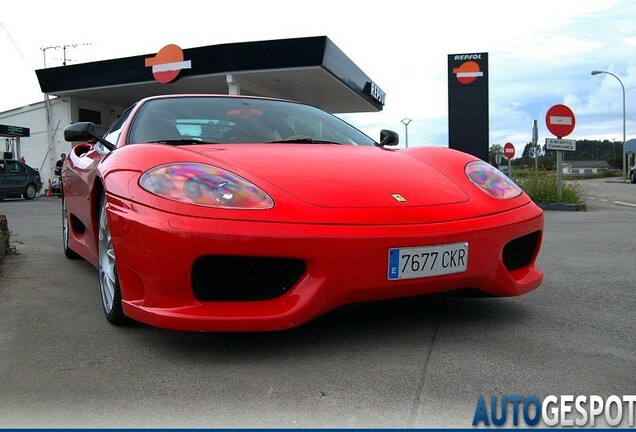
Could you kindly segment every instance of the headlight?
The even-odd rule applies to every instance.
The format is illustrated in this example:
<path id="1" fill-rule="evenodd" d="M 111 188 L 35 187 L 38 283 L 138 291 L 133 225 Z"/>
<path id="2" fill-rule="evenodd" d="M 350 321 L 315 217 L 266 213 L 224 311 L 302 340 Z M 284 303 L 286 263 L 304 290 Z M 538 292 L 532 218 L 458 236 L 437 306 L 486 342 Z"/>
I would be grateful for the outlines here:
<path id="1" fill-rule="evenodd" d="M 475 161 L 468 164 L 465 169 L 466 174 L 471 181 L 482 190 L 492 197 L 499 199 L 510 199 L 520 195 L 522 191 L 514 182 L 493 166 L 483 161 Z"/>
<path id="2" fill-rule="evenodd" d="M 234 209 L 268 209 L 274 206 L 273 200 L 258 187 L 246 180 L 228 171 L 210 165 L 191 163 L 176 163 L 163 165 L 150 169 L 142 175 L 139 182 L 141 187 L 147 191 L 158 196 L 183 203 L 219 208 Z"/>

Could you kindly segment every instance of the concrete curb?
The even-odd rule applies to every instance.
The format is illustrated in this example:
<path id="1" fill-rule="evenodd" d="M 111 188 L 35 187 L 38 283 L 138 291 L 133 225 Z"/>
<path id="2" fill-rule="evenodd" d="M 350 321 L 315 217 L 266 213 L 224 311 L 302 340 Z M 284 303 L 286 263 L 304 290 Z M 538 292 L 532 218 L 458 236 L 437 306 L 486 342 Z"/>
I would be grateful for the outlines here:
<path id="1" fill-rule="evenodd" d="M 568 211 L 587 211 L 586 203 L 570 204 L 546 203 L 538 203 L 537 205 L 544 210 Z"/>

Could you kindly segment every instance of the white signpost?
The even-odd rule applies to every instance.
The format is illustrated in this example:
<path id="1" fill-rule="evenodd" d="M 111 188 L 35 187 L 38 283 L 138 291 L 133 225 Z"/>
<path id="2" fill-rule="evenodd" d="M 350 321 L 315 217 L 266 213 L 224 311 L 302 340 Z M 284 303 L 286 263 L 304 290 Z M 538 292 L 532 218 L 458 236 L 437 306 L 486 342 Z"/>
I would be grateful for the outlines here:
<path id="1" fill-rule="evenodd" d="M 569 151 L 576 151 L 576 140 L 562 139 L 546 138 L 546 149 L 550 150 Z"/>
<path id="2" fill-rule="evenodd" d="M 575 151 L 576 144 L 576 140 L 564 140 L 563 137 L 569 135 L 573 130 L 575 126 L 575 117 L 570 108 L 562 104 L 558 104 L 551 107 L 546 114 L 546 125 L 549 131 L 557 137 L 557 139 L 546 139 L 546 149 L 557 150 L 557 194 L 558 198 L 562 198 L 562 182 L 563 172 L 562 167 L 563 151 Z"/>

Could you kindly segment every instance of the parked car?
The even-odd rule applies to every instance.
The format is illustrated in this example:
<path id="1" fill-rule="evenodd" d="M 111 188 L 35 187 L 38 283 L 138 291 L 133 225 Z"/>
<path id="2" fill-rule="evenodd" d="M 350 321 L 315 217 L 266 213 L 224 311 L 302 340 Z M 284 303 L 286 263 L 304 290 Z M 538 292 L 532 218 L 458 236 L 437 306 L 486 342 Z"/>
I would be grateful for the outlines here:
<path id="1" fill-rule="evenodd" d="M 491 165 L 467 153 L 446 148 L 421 146 L 397 149 L 398 133 L 383 129 L 377 142 L 342 120 L 314 106 L 276 99 L 221 95 L 172 95 L 144 98 L 122 114 L 103 137 L 96 134 L 93 123 L 76 123 L 65 128 L 65 139 L 74 143 L 62 171 L 62 228 L 64 252 L 68 258 L 83 257 L 98 269 L 102 305 L 108 322 L 123 325 L 131 319 L 164 328 L 194 331 L 267 331 L 293 328 L 345 304 L 468 289 L 492 296 L 519 296 L 540 286 L 544 275 L 535 265 L 543 234 L 543 212 L 517 185 Z"/>
<path id="2" fill-rule="evenodd" d="M 631 183 L 636 183 L 636 165 L 635 165 L 631 168 L 630 172 L 629 176 L 630 176 Z"/>
<path id="3" fill-rule="evenodd" d="M 38 171 L 24 163 L 17 160 L 7 159 L 0 159 L 0 200 L 8 197 L 11 198 L 23 197 L 27 200 L 32 200 L 41 189 L 42 183 L 40 175 Z"/>

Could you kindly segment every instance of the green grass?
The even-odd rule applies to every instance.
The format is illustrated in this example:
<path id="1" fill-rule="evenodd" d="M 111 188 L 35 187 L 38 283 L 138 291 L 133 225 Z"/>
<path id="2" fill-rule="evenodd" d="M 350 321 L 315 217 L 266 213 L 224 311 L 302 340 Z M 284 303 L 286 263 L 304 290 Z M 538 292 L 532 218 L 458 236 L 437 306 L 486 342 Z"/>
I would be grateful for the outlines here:
<path id="1" fill-rule="evenodd" d="M 585 198 L 585 194 L 582 185 L 575 180 L 564 180 L 562 183 L 562 195 L 559 199 L 557 192 L 557 176 L 555 172 L 541 171 L 517 171 L 513 170 L 511 178 L 526 192 L 535 203 L 564 204 L 578 204 L 584 202 Z"/>

